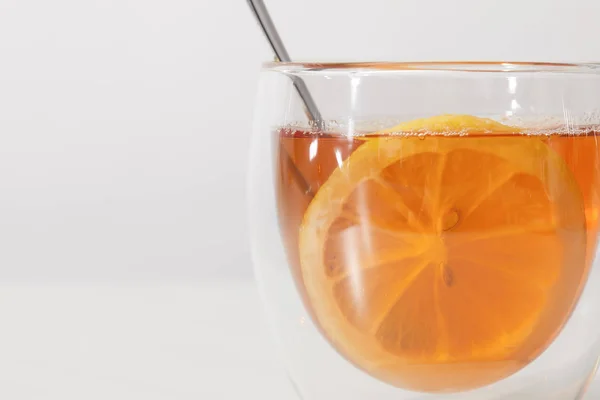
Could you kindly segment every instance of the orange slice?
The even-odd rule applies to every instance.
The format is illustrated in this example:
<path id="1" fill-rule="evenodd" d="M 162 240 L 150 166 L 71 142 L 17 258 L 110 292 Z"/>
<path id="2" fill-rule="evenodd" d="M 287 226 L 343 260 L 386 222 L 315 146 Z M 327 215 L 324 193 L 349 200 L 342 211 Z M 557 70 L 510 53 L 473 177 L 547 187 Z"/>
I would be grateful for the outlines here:
<path id="1" fill-rule="evenodd" d="M 318 326 L 337 350 L 358 367 L 379 379 L 399 387 L 428 392 L 466 390 L 494 382 L 520 370 L 549 346 L 569 316 L 585 273 L 586 240 L 583 204 L 578 187 L 563 160 L 541 140 L 523 135 L 479 135 L 448 137 L 431 135 L 424 137 L 383 136 L 366 140 L 322 185 L 306 211 L 300 228 L 299 249 L 302 278 Z M 388 131 L 425 130 L 429 132 L 462 131 L 495 133 L 516 131 L 493 121 L 461 116 L 446 116 L 401 125 Z"/>

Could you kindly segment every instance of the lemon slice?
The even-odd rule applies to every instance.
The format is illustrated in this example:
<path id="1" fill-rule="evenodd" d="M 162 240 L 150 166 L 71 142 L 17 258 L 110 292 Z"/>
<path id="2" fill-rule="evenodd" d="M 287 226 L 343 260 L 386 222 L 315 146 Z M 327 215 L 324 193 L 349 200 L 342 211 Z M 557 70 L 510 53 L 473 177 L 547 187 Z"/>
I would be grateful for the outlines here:
<path id="1" fill-rule="evenodd" d="M 579 283 L 584 279 L 586 250 L 585 219 L 580 192 L 564 161 L 541 140 L 523 135 L 496 135 L 516 130 L 491 120 L 467 116 L 443 116 L 403 123 L 384 132 L 411 131 L 489 133 L 485 135 L 408 137 L 383 135 L 366 141 L 324 182 L 305 212 L 299 235 L 299 253 L 302 279 L 315 319 L 325 336 L 342 355 L 370 375 L 396 386 L 427 392 L 470 389 L 494 382 L 516 372 L 540 354 L 553 340 L 569 316 L 577 296 Z"/>

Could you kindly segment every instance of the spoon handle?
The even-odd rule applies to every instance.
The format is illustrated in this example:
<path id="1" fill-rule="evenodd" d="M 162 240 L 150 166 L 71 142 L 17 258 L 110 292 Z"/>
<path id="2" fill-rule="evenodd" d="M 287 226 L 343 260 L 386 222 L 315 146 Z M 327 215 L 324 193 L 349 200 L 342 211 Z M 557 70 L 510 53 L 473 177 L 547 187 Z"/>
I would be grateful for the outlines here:
<path id="1" fill-rule="evenodd" d="M 249 5 L 262 30 L 268 41 L 277 59 L 283 62 L 291 62 L 290 57 L 281 39 L 267 10 L 263 0 L 248 0 Z M 312 124 L 320 129 L 324 129 L 324 124 L 320 112 L 304 81 L 296 76 L 292 77 L 293 84 L 304 104 L 305 111 Z"/>

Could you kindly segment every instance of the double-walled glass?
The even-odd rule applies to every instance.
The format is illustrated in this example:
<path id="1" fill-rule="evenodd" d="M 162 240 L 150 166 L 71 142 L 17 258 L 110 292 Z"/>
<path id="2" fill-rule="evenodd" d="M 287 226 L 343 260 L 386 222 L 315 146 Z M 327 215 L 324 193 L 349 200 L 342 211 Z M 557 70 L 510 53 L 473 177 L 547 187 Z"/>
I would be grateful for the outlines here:
<path id="1" fill-rule="evenodd" d="M 595 372 L 600 349 L 600 282 L 597 247 L 600 200 L 600 69 L 594 65 L 515 63 L 392 63 L 314 64 L 272 63 L 263 66 L 256 105 L 248 186 L 252 249 L 257 281 L 286 367 L 300 397 L 306 400 L 503 399 L 581 399 Z M 293 83 L 305 83 L 323 119 L 311 122 Z"/>

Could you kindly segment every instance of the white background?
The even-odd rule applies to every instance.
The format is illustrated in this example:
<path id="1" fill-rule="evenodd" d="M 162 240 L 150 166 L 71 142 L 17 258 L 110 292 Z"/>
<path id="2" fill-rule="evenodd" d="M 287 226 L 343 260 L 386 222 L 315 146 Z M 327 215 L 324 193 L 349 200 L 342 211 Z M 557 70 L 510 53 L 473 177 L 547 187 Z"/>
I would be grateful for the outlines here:
<path id="1" fill-rule="evenodd" d="M 272 57 L 243 0 L 1 0 L 0 5 L 0 283 L 0 336 L 5 350 L 0 357 L 0 396 L 10 394 L 12 399 L 96 398 L 81 392 L 97 386 L 97 398 L 238 399 L 231 384 L 244 388 L 247 398 L 265 398 L 265 392 L 282 399 L 291 393 L 275 366 L 254 291 L 245 224 L 244 185 L 255 87 L 260 63 Z M 350 1 L 332 0 L 266 0 L 291 55 L 300 60 L 501 60 L 593 61 L 600 59 L 600 2 L 593 0 L 455 0 Z M 115 323 L 125 327 L 121 336 L 114 332 Z"/>

